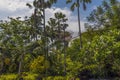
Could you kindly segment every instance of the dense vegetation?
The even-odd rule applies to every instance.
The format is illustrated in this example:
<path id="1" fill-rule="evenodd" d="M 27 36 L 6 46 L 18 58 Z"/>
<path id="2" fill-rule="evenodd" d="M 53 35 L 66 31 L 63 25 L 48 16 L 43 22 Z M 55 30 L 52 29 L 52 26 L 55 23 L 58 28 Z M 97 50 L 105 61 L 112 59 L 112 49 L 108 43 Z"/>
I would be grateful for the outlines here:
<path id="1" fill-rule="evenodd" d="M 20 20 L 20 17 L 16 18 L 9 18 L 9 21 L 1 21 L 0 24 L 0 80 L 13 80 L 18 79 L 18 80 L 23 78 L 25 80 L 42 80 L 40 79 L 47 80 L 77 80 L 82 79 L 80 80 L 97 79 L 114 79 L 119 80 L 120 76 L 120 20 L 120 2 L 116 0 L 112 0 L 108 1 L 108 2 L 104 0 L 101 5 L 96 8 L 98 9 L 93 10 L 89 16 L 87 17 L 88 23 L 85 24 L 86 30 L 87 31 L 81 34 L 80 30 L 79 33 L 81 38 L 77 38 L 73 40 L 71 40 L 71 33 L 65 30 L 70 25 L 66 23 L 68 19 L 67 19 L 66 15 L 60 12 L 55 13 L 54 18 L 49 18 L 51 19 L 47 22 L 47 26 L 45 23 L 45 8 L 49 8 L 53 5 L 52 4 L 58 2 L 55 0 L 51 0 L 44 2 L 42 1 L 44 0 L 34 0 L 33 5 L 29 4 L 29 3 L 26 5 L 32 8 L 34 7 L 34 14 L 29 17 L 25 17 L 24 20 Z M 80 0 L 81 1 L 83 2 L 84 8 L 86 8 L 86 3 L 90 3 L 92 1 L 90 0 Z M 76 7 L 81 7 L 76 3 L 79 3 L 79 0 L 74 3 L 72 10 Z M 71 0 L 68 0 L 67 3 L 71 3 Z"/>

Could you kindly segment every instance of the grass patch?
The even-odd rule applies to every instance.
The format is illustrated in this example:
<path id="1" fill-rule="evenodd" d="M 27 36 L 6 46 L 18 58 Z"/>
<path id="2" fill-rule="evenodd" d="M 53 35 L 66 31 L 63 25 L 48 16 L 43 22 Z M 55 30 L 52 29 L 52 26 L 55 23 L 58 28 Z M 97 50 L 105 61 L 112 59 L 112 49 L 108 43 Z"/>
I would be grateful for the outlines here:
<path id="1" fill-rule="evenodd" d="M 48 76 L 46 79 L 44 76 L 43 80 L 80 80 L 77 78 L 72 77 L 74 76 Z M 16 74 L 3 74 L 5 75 L 0 75 L 0 80 L 18 80 L 17 77 L 19 76 Z M 27 73 L 23 73 L 22 76 L 23 80 L 36 80 L 36 79 L 38 76 L 38 74 Z"/>
<path id="2" fill-rule="evenodd" d="M 0 80 L 17 80 L 18 75 L 16 74 L 3 74 L 5 75 L 0 75 Z M 36 76 L 39 76 L 36 74 L 23 74 L 22 76 L 24 80 L 36 80 Z"/>
<path id="3" fill-rule="evenodd" d="M 17 76 L 16 74 L 8 74 L 4 75 L 0 75 L 0 80 L 16 80 Z"/>

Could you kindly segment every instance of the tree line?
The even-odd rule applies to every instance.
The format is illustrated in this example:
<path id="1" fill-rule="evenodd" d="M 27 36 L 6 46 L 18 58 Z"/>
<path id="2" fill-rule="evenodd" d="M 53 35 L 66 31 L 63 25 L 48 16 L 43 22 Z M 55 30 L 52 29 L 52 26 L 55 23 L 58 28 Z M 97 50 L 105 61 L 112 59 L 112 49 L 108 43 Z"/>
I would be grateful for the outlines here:
<path id="1" fill-rule="evenodd" d="M 65 14 L 58 12 L 54 14 L 54 18 L 50 18 L 46 26 L 45 13 L 45 9 L 47 8 L 51 8 L 52 4 L 56 3 L 58 1 L 56 0 L 46 0 L 48 1 L 40 0 L 34 0 L 32 5 L 28 3 L 26 4 L 30 8 L 34 8 L 34 13 L 29 17 L 24 17 L 24 20 L 20 20 L 20 17 L 14 18 L 9 18 L 9 21 L 1 21 L 0 24 L 0 74 L 11 73 L 18 73 L 18 78 L 22 77 L 24 72 L 36 73 L 39 74 L 39 79 L 46 77 L 46 78 L 50 76 L 52 77 L 59 76 L 63 76 L 63 77 L 67 76 L 71 77 L 67 80 L 73 79 L 77 79 L 77 78 L 81 79 L 100 78 L 113 78 L 120 77 L 120 67 L 119 69 L 120 62 L 119 58 L 120 38 L 119 40 L 120 35 L 119 26 L 120 28 L 119 22 L 120 24 L 120 14 L 119 16 L 120 10 L 120 2 L 116 0 L 112 0 L 108 1 L 103 0 L 102 5 L 99 6 L 94 10 L 91 13 L 87 18 L 88 23 L 85 23 L 86 31 L 87 32 L 81 33 L 80 18 L 80 8 L 82 4 L 84 10 L 86 10 L 86 4 L 91 3 L 92 0 L 78 0 L 74 1 L 70 0 L 66 0 L 66 4 L 71 3 L 72 3 L 71 8 L 72 12 L 76 7 L 77 9 L 78 15 L 79 37 L 71 42 L 70 46 L 67 45 L 69 44 L 71 37 L 71 33 L 65 30 L 69 25 L 67 22 L 68 20 Z M 63 79 L 60 77 L 58 77 L 58 79 Z M 62 80 L 66 80 L 65 78 Z"/>

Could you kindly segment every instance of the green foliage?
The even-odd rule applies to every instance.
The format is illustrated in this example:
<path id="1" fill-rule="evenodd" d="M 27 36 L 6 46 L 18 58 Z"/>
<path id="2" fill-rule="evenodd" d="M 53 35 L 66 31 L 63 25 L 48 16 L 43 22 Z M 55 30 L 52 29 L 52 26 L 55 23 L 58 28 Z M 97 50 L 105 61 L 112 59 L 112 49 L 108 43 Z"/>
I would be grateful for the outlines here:
<path id="1" fill-rule="evenodd" d="M 50 40 L 51 44 L 50 43 L 50 48 L 56 47 L 56 49 L 57 49 L 61 50 L 59 49 L 63 50 L 64 45 L 63 47 L 64 42 L 66 42 L 68 41 L 63 39 L 66 39 L 64 38 L 70 36 L 70 34 L 67 30 L 66 32 L 66 28 L 68 27 L 67 21 L 69 20 L 65 17 L 67 16 L 61 12 L 58 12 L 54 14 L 55 18 L 50 18 L 49 22 L 48 20 L 48 25 L 46 27 L 47 32 L 47 36 Z"/>
<path id="2" fill-rule="evenodd" d="M 72 55 L 73 53 L 70 54 L 68 55 L 70 55 L 71 58 L 73 63 L 75 63 L 77 61 L 76 65 L 77 67 L 72 68 L 71 72 L 73 69 L 78 76 L 78 74 L 84 76 L 91 77 L 95 76 L 93 77 L 109 77 L 117 75 L 117 74 L 120 70 L 119 68 L 116 68 L 114 67 L 120 65 L 118 61 L 120 61 L 119 52 L 120 52 L 119 47 L 120 49 L 120 42 L 116 40 L 120 35 L 120 31 L 116 29 L 113 30 L 109 30 L 105 32 L 101 35 L 95 35 L 91 41 L 89 42 L 84 43 L 84 45 L 82 49 L 80 51 L 79 49 L 77 50 L 76 47 L 79 44 L 77 44 L 79 40 L 75 40 L 72 44 L 70 48 L 68 50 L 69 54 L 71 52 L 72 51 L 76 51 L 76 50 L 79 52 L 77 52 Z M 78 55 L 76 56 L 73 55 Z M 75 64 L 74 65 L 75 67 Z"/>
<path id="3" fill-rule="evenodd" d="M 3 80 L 16 80 L 17 76 L 14 74 L 8 74 L 6 75 L 0 75 L 0 79 Z"/>
<path id="4" fill-rule="evenodd" d="M 42 73 L 46 70 L 45 69 L 49 68 L 49 62 L 46 60 L 45 60 L 44 56 L 38 56 L 37 58 L 32 61 L 30 67 L 31 71 L 38 73 Z"/>
<path id="5" fill-rule="evenodd" d="M 81 80 L 78 78 L 76 78 L 72 76 L 56 76 L 54 77 L 50 76 L 45 79 L 50 80 L 74 80 L 72 79 L 77 80 Z M 44 80 L 44 79 L 43 78 L 43 80 Z"/>
<path id="6" fill-rule="evenodd" d="M 117 0 L 113 0 L 107 1 L 103 0 L 102 5 L 98 6 L 97 9 L 93 10 L 88 18 L 87 18 L 90 23 L 94 24 L 93 27 L 97 28 L 97 29 L 102 27 L 103 26 L 108 28 L 109 27 L 113 27 L 116 28 L 114 27 L 119 28 L 120 26 L 118 25 L 120 22 L 120 13 L 119 15 L 120 11 L 120 8 L 119 10 L 120 4 L 120 2 Z"/>
<path id="7" fill-rule="evenodd" d="M 17 80 L 17 74 L 3 74 L 5 75 L 0 75 L 0 79 L 3 80 Z M 27 74 L 29 73 L 24 73 L 22 76 L 23 79 L 26 80 L 36 80 L 36 76 L 39 76 L 36 74 L 29 74 L 31 73 Z"/>

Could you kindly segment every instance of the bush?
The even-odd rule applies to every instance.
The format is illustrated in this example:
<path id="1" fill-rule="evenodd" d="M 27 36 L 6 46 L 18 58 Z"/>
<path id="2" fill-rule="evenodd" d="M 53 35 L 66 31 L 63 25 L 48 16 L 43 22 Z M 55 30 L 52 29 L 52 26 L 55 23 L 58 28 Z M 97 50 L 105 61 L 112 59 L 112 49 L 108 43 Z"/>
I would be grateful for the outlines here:
<path id="1" fill-rule="evenodd" d="M 2 75 L 0 76 L 0 80 L 16 80 L 17 76 L 18 75 L 12 74 L 8 74 L 6 75 Z"/>
<path id="2" fill-rule="evenodd" d="M 81 80 L 78 78 L 76 78 L 72 76 L 56 76 L 52 77 L 54 76 L 50 76 L 46 78 L 46 80 Z M 44 80 L 45 80 L 45 78 L 43 79 Z"/>
<path id="3" fill-rule="evenodd" d="M 18 74 L 5 74 L 7 75 L 2 75 L 0 76 L 0 80 L 16 80 L 18 76 L 16 75 Z M 28 75 L 24 75 L 24 74 L 20 77 L 23 78 L 25 80 L 36 80 L 36 76 L 39 76 L 36 74 L 29 74 L 25 73 Z"/>
<path id="4" fill-rule="evenodd" d="M 39 56 L 31 62 L 30 68 L 32 72 L 39 73 L 43 73 L 47 67 L 48 70 L 49 66 L 49 62 L 46 60 L 45 60 L 44 56 Z"/>

